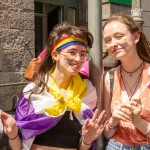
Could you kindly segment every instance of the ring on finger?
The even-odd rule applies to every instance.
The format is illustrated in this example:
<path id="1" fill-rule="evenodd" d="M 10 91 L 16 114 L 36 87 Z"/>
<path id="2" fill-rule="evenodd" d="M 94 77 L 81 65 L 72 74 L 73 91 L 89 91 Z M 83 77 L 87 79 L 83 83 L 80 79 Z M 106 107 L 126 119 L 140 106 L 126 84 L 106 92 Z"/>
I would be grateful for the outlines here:
<path id="1" fill-rule="evenodd" d="M 104 124 L 101 124 L 100 127 L 100 129 L 103 128 Z"/>
<path id="2" fill-rule="evenodd" d="M 96 118 L 95 123 L 97 123 L 98 119 L 97 120 Z"/>

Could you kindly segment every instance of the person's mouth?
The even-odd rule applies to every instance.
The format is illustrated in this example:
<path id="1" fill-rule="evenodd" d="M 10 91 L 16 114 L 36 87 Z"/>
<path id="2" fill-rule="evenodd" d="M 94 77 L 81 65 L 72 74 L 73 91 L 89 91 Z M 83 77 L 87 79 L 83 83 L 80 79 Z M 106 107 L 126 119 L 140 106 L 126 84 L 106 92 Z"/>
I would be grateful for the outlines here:
<path id="1" fill-rule="evenodd" d="M 115 49 L 111 50 L 111 53 L 114 53 L 119 51 L 123 48 L 117 48 L 119 49 Z"/>
<path id="2" fill-rule="evenodd" d="M 76 70 L 79 70 L 81 67 L 81 65 L 75 65 L 77 64 L 73 65 L 72 64 L 72 68 Z"/>

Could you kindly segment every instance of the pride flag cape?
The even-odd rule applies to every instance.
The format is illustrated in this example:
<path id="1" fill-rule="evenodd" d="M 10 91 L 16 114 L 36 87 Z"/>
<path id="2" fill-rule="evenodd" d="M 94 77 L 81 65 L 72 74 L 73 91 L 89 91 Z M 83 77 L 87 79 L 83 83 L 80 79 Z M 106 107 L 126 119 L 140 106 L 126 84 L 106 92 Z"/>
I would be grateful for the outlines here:
<path id="1" fill-rule="evenodd" d="M 22 132 L 23 150 L 29 150 L 34 140 L 35 136 L 48 130 L 54 127 L 60 120 L 65 112 L 65 111 L 57 117 L 51 116 L 44 111 L 45 109 L 46 108 L 58 103 L 54 97 L 49 93 L 46 91 L 41 92 L 43 93 L 37 94 L 33 94 L 30 96 L 31 93 L 29 92 L 35 85 L 34 83 L 30 83 L 24 88 L 23 93 L 20 97 L 16 110 L 15 120 L 16 118 L 18 128 L 20 128 Z M 79 113 L 74 113 L 79 122 L 83 125 L 85 121 L 87 118 L 91 119 L 93 114 L 93 109 L 95 109 L 97 99 L 95 86 L 94 88 L 92 84 L 89 80 L 86 80 L 87 88 L 87 93 L 85 97 L 82 100 L 81 108 Z M 92 149 L 95 149 L 94 145 Z M 30 103 L 29 100 L 29 96 L 30 98 Z"/>

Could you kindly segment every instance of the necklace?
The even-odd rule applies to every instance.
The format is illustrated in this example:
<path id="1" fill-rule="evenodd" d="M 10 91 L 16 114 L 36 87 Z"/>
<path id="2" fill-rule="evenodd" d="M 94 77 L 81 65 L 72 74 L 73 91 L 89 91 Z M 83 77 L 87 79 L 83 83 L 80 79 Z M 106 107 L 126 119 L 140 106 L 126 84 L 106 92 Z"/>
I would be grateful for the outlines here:
<path id="1" fill-rule="evenodd" d="M 123 77 L 122 70 L 121 71 L 121 76 L 123 85 L 127 94 L 130 101 L 131 101 L 132 97 L 134 94 L 139 84 L 143 70 L 143 67 L 142 67 L 141 71 L 136 81 L 133 85 L 130 90 L 130 95 L 127 89 L 127 87 L 125 83 L 125 77 Z M 131 89 L 132 89 L 134 88 L 134 89 L 132 92 Z M 143 66 L 143 62 L 142 65 Z M 141 67 L 141 66 L 140 65 L 140 67 Z"/>
<path id="2" fill-rule="evenodd" d="M 143 65 L 143 60 L 139 67 L 134 70 L 134 71 L 131 72 L 127 71 L 121 64 L 121 67 L 124 71 L 130 75 L 131 78 L 132 76 L 132 74 L 140 69 Z"/>

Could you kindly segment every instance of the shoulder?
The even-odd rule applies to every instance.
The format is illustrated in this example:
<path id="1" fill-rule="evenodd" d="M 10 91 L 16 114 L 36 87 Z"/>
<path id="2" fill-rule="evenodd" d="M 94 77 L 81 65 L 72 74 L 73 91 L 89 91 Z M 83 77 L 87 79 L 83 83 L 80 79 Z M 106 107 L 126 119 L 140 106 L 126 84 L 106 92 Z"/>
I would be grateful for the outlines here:
<path id="1" fill-rule="evenodd" d="M 95 89 L 95 85 L 94 87 L 92 83 L 89 79 L 83 79 L 86 80 L 87 88 L 88 88 L 91 89 L 89 88 Z"/>
<path id="2" fill-rule="evenodd" d="M 115 77 L 117 70 L 118 72 L 119 67 L 115 68 L 113 68 L 108 71 L 107 72 L 104 77 L 104 80 L 105 88 L 109 91 L 108 89 L 110 89 L 110 82 L 114 82 Z"/>
<path id="3" fill-rule="evenodd" d="M 84 79 L 86 82 L 87 94 L 85 95 L 89 95 L 87 96 L 92 95 L 93 95 L 94 98 L 96 94 L 97 96 L 96 92 L 96 88 L 89 79 Z"/>
<path id="4" fill-rule="evenodd" d="M 148 70 L 148 75 L 150 78 L 150 63 L 145 62 L 145 65 Z"/>

